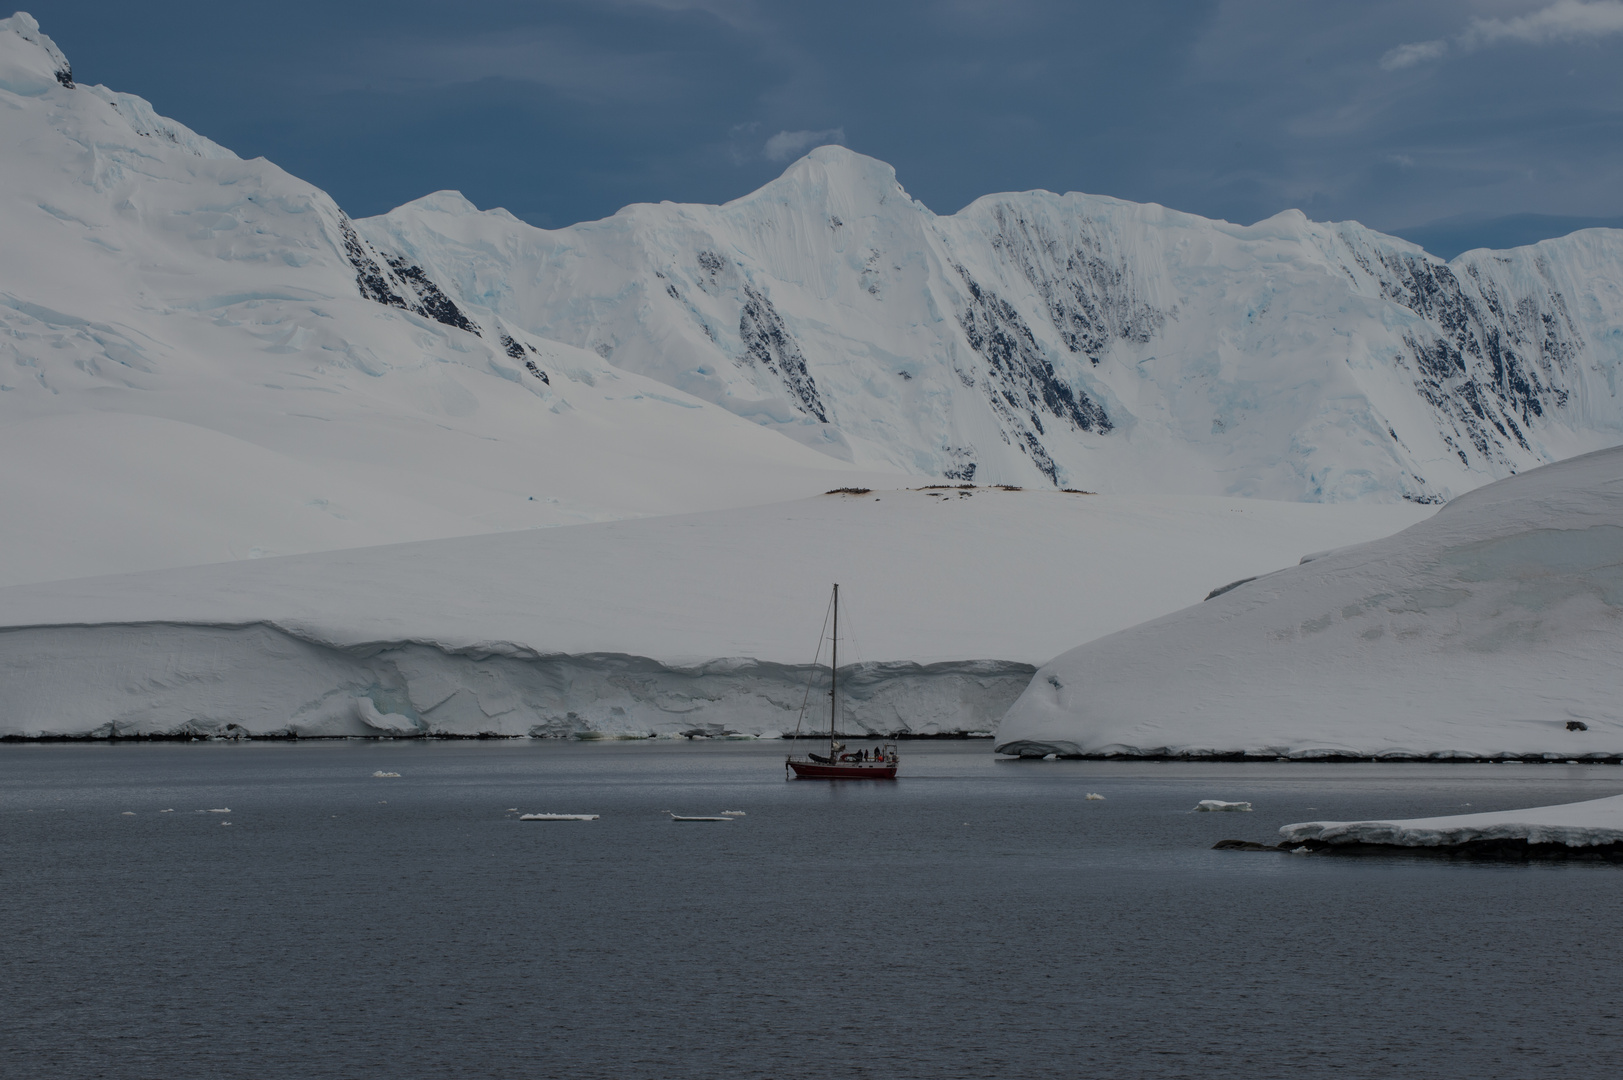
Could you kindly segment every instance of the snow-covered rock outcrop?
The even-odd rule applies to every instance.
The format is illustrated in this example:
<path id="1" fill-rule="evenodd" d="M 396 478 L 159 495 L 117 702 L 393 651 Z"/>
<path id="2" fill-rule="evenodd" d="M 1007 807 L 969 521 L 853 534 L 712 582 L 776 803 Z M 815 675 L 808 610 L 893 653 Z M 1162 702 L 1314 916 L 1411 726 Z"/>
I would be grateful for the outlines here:
<path id="1" fill-rule="evenodd" d="M 1078 647 L 1043 667 L 1000 725 L 997 749 L 1012 754 L 1441 758 L 1523 756 L 1562 759 L 1623 757 L 1623 698 L 1619 694 L 1619 658 L 1623 653 L 1623 447 L 1539 468 L 1458 497 L 1429 519 L 1391 537 L 1304 560 L 1303 564 L 1237 585 L 1193 607 Z"/>
<path id="2" fill-rule="evenodd" d="M 842 679 L 852 724 L 880 732 L 988 731 L 1030 679 L 1033 665 L 1076 637 L 1103 634 L 1197 599 L 1215 582 L 1289 563 L 1303 550 L 1383 534 L 1429 511 L 1411 506 L 1332 506 L 1225 499 L 1126 498 L 980 488 L 837 495 L 738 510 L 476 536 L 0 589 L 0 735 L 273 734 L 636 734 L 731 730 L 754 734 L 792 729 L 808 689 L 820 686 L 811 668 L 831 581 L 843 583 Z"/>
<path id="3" fill-rule="evenodd" d="M 1558 845 L 1581 848 L 1623 844 L 1623 794 L 1581 802 L 1516 810 L 1486 812 L 1428 818 L 1347 822 L 1321 821 L 1285 825 L 1278 831 L 1286 843 L 1342 848 L 1358 845 L 1374 845 L 1404 848 L 1456 848 L 1509 841 L 1532 845 Z"/>
<path id="4" fill-rule="evenodd" d="M 1316 224 L 1294 210 L 1248 227 L 1104 197 L 1043 192 L 988 195 L 952 216 L 937 216 L 907 195 L 889 165 L 832 145 L 815 150 L 762 189 L 722 206 L 638 204 L 604 220 L 547 232 L 497 210 L 480 213 L 456 192 L 440 192 L 356 225 L 376 249 L 424 268 L 453 297 L 545 337 L 571 343 L 857 464 L 970 480 L 1316 500 L 1407 499 L 1436 503 L 1495 478 L 1623 440 L 1623 404 L 1615 390 L 1623 354 L 1623 230 L 1591 230 L 1509 252 L 1473 251 L 1446 264 L 1406 242 L 1350 223 Z"/>

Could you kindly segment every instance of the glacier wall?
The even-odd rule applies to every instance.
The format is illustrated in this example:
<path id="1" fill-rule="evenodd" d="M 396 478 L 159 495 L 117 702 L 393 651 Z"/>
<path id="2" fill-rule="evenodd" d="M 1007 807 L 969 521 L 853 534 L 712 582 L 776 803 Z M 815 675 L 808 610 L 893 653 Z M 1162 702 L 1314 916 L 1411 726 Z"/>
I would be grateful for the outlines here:
<path id="1" fill-rule="evenodd" d="M 453 649 L 424 641 L 392 641 L 340 646 L 268 623 L 237 625 L 145 623 L 12 628 L 0 632 L 0 737 L 269 736 L 650 736 L 682 733 L 772 735 L 793 731 L 803 702 L 811 700 L 810 718 L 829 684 L 826 669 L 745 659 L 721 659 L 685 668 L 625 654 L 547 655 L 507 644 Z M 934 663 L 866 663 L 841 669 L 842 731 L 879 734 L 936 734 L 989 730 L 1029 682 L 1034 666 L 1005 660 Z"/>

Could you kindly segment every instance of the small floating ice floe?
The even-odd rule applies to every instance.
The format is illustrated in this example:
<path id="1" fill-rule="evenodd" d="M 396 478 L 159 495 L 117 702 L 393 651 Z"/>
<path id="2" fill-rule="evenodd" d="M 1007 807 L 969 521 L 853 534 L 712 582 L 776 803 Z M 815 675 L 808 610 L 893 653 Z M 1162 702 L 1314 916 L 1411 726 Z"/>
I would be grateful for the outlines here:
<path id="1" fill-rule="evenodd" d="M 1209 799 L 1200 801 L 1194 809 L 1198 812 L 1250 812 L 1254 809 L 1249 801 L 1228 801 Z"/>
<path id="2" fill-rule="evenodd" d="M 1101 794 L 1091 792 L 1086 794 L 1086 801 L 1104 801 L 1105 797 Z"/>
<path id="3" fill-rule="evenodd" d="M 522 814 L 518 820 L 525 821 L 587 821 L 599 819 L 600 815 L 594 814 L 570 814 L 537 813 L 533 814 Z"/>
<path id="4" fill-rule="evenodd" d="M 135 812 L 125 811 L 127 812 L 122 812 L 122 816 L 136 816 Z"/>
<path id="5" fill-rule="evenodd" d="M 402 775 L 397 772 L 387 771 L 383 771 L 376 771 L 371 775 L 375 778 L 398 778 Z"/>
<path id="6" fill-rule="evenodd" d="M 230 826 L 232 823 L 229 821 L 223 821 L 219 823 L 223 826 Z"/>
<path id="7" fill-rule="evenodd" d="M 170 813 L 175 812 L 172 808 L 159 811 L 161 813 Z"/>
<path id="8" fill-rule="evenodd" d="M 708 816 L 680 815 L 667 811 L 673 821 L 684 822 L 729 822 L 736 819 L 731 816 Z"/>
<path id="9" fill-rule="evenodd" d="M 228 808 L 213 808 L 200 812 L 215 813 L 229 813 L 232 811 Z"/>
<path id="10" fill-rule="evenodd" d="M 721 811 L 722 816 L 731 817 L 740 817 L 747 816 L 745 811 L 738 810 Z"/>

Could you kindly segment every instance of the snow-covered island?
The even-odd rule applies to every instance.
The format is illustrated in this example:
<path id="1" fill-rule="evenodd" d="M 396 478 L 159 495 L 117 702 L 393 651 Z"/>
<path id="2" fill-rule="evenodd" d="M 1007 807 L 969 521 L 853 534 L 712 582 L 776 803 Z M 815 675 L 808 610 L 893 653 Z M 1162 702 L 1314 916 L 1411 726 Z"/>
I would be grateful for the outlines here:
<path id="1" fill-rule="evenodd" d="M 1017 755 L 1439 759 L 1503 758 L 1616 760 L 1623 755 L 1623 695 L 1619 694 L 1619 657 L 1623 655 L 1623 447 L 1546 466 L 1478 489 L 1450 502 L 1433 517 L 1388 538 L 1302 560 L 1302 564 L 1225 589 L 1190 608 L 1081 646 L 1043 666 L 999 727 L 998 750 Z"/>
<path id="2" fill-rule="evenodd" d="M 1352 854 L 1391 852 L 1429 853 L 1502 858 L 1578 857 L 1585 856 L 1623 859 L 1623 794 L 1588 801 L 1535 808 L 1411 819 L 1344 822 L 1316 821 L 1282 826 L 1280 848 Z"/>

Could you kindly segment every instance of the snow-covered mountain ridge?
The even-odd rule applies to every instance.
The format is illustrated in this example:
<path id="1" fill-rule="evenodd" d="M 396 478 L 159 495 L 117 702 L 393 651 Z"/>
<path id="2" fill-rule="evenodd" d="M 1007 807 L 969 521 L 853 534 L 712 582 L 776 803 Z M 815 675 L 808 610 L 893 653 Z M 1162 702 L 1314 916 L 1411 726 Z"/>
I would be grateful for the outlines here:
<path id="1" fill-rule="evenodd" d="M 1354 223 L 1316 224 L 1294 210 L 1248 227 L 1104 197 L 1038 191 L 986 196 L 953 216 L 938 216 L 910 198 L 884 163 L 833 145 L 815 150 L 766 187 L 723 206 L 634 205 L 607 219 L 546 232 L 498 210 L 480 213 L 456 192 L 441 192 L 357 225 L 377 248 L 421 266 L 453 296 L 489 309 L 541 336 L 571 343 L 855 462 L 953 478 L 1333 501 L 1370 498 L 1436 502 L 1495 478 L 1623 439 L 1617 376 L 1623 360 L 1623 230 L 1590 230 L 1509 252 L 1471 251 L 1449 263 Z"/>
<path id="2" fill-rule="evenodd" d="M 583 350 L 537 337 L 491 313 L 449 298 L 417 267 L 372 250 L 331 197 L 262 159 L 246 160 L 154 112 L 144 100 L 75 82 L 63 55 L 25 14 L 0 21 L 0 472 L 0 584 L 774 501 L 877 479 Z"/>
<path id="3" fill-rule="evenodd" d="M 1617 439 L 1618 234 L 1597 230 L 1511 253 L 1474 253 L 1446 266 L 1389 237 L 1287 215 L 1245 228 L 1095 196 L 993 195 L 948 218 L 911 201 L 886 165 L 834 147 L 813 152 L 764 189 L 724 206 L 635 205 L 606 220 L 549 232 L 440 192 L 378 219 L 352 222 L 328 195 L 261 159 L 245 161 L 132 96 L 85 84 L 27 14 L 0 24 L 0 504 L 0 582 L 26 581 L 774 501 L 850 484 L 894 487 L 904 475 L 1069 485 L 1114 492 L 1226 493 L 1300 500 L 1433 500 L 1507 472 Z"/>

